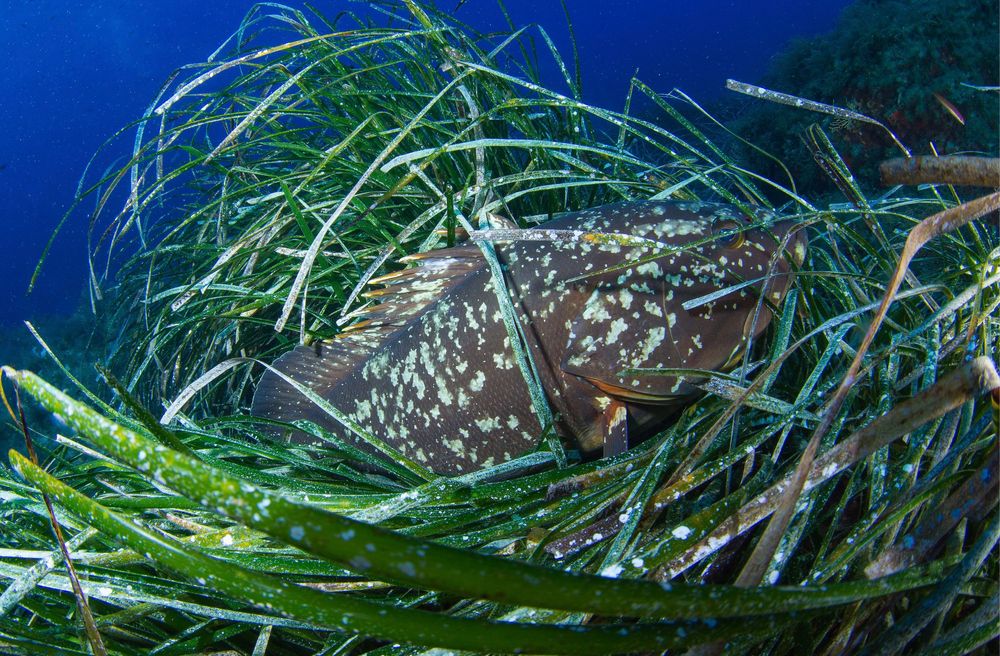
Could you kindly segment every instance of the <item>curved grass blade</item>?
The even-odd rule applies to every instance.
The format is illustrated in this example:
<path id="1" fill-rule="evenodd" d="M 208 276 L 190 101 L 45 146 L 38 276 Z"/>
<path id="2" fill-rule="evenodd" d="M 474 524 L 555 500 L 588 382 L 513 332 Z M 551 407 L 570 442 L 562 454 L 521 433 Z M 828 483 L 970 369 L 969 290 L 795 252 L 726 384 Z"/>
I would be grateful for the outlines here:
<path id="1" fill-rule="evenodd" d="M 449 617 L 426 611 L 392 607 L 345 595 L 333 595 L 290 583 L 282 578 L 251 571 L 219 561 L 173 539 L 141 528 L 127 518 L 112 512 L 46 473 L 14 450 L 9 454 L 13 465 L 23 476 L 77 515 L 135 551 L 146 554 L 160 565 L 196 580 L 201 584 L 279 615 L 299 620 L 315 626 L 370 635 L 420 645 L 481 651 L 519 652 L 565 654 L 601 654 L 682 647 L 725 636 L 755 634 L 764 635 L 788 621 L 764 616 L 751 620 L 718 620 L 629 625 L 553 626 L 509 623 Z"/>
<path id="2" fill-rule="evenodd" d="M 250 526 L 269 534 L 290 545 L 367 574 L 432 589 L 534 607 L 560 609 L 617 616 L 647 616 L 678 618 L 719 618 L 772 613 L 777 607 L 786 611 L 825 607 L 889 592 L 880 582 L 863 581 L 811 590 L 766 588 L 744 590 L 727 586 L 675 586 L 668 590 L 651 581 L 616 580 L 599 576 L 575 574 L 531 564 L 505 560 L 409 538 L 308 505 L 300 504 L 231 476 L 214 467 L 171 450 L 106 419 L 73 400 L 32 373 L 4 368 L 3 372 L 47 408 L 64 410 L 70 425 L 112 455 L 158 481 Z"/>

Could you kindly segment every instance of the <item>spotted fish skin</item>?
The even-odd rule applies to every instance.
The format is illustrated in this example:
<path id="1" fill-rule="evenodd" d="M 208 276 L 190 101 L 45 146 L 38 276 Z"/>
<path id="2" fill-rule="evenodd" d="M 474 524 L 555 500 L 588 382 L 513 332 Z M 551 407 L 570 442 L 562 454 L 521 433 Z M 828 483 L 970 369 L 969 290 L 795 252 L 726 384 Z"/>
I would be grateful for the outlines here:
<path id="1" fill-rule="evenodd" d="M 588 453 L 598 450 L 607 437 L 609 409 L 625 408 L 631 436 L 655 431 L 697 389 L 681 378 L 665 376 L 621 377 L 621 371 L 632 368 L 722 369 L 740 354 L 749 336 L 761 334 L 791 282 L 792 261 L 801 262 L 807 245 L 801 231 L 789 234 L 791 223 L 775 223 L 769 230 L 747 227 L 750 219 L 731 206 L 696 202 L 642 201 L 605 206 L 563 216 L 539 227 L 625 234 L 653 240 L 671 248 L 671 253 L 647 262 L 650 249 L 611 241 L 516 241 L 495 243 L 506 287 L 549 402 L 557 418 L 556 430 Z M 495 282 L 477 246 L 460 246 L 415 256 L 420 265 L 377 280 L 384 288 L 368 294 L 380 303 L 356 314 L 363 321 L 341 338 L 292 350 L 274 362 L 274 369 L 310 388 L 374 436 L 439 474 L 458 474 L 504 462 L 535 447 L 542 431 L 502 319 Z M 372 449 L 271 370 L 263 375 L 254 397 L 252 415 L 282 420 L 309 419 L 368 451 Z M 757 281 L 687 312 L 681 303 L 745 281 Z"/>

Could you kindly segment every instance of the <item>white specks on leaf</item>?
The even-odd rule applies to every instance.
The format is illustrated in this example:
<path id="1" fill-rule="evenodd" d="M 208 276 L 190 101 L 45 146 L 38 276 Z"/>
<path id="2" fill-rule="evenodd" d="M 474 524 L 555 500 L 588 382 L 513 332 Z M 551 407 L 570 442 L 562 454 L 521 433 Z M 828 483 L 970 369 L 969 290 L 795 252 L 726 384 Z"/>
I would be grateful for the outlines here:
<path id="1" fill-rule="evenodd" d="M 615 563 L 609 565 L 604 568 L 599 572 L 600 576 L 608 578 L 618 578 L 623 570 L 622 565 Z"/>

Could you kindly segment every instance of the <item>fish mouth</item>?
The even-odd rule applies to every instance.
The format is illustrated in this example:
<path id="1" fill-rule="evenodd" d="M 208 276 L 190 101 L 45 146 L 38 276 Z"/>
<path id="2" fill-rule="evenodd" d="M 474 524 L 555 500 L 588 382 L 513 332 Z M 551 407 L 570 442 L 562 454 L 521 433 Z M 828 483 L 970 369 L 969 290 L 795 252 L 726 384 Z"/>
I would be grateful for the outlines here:
<path id="1" fill-rule="evenodd" d="M 796 269 L 804 264 L 808 246 L 808 239 L 804 225 L 792 220 L 786 220 L 775 223 L 772 229 L 775 236 L 783 246 L 786 256 L 790 262 L 794 263 Z"/>
<path id="2" fill-rule="evenodd" d="M 763 292 L 770 302 L 776 305 L 780 303 L 785 294 L 791 287 L 799 270 L 804 263 L 807 252 L 808 242 L 805 227 L 802 223 L 791 220 L 785 220 L 774 223 L 770 228 L 770 233 L 782 255 L 775 264 L 768 281 L 765 284 Z"/>

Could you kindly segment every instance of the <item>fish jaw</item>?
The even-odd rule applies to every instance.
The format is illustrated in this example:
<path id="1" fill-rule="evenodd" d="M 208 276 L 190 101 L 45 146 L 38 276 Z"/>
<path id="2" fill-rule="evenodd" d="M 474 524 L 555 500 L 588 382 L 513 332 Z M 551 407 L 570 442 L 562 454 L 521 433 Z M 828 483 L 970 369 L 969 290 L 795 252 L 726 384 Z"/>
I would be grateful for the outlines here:
<path id="1" fill-rule="evenodd" d="M 563 375 L 588 382 L 594 389 L 590 402 L 594 411 L 580 405 L 564 414 L 586 418 L 576 432 L 583 450 L 596 451 L 601 444 L 594 427 L 599 421 L 597 414 L 610 401 L 625 402 L 635 425 L 631 435 L 641 437 L 656 430 L 683 405 L 700 393 L 698 376 L 624 375 L 630 369 L 695 369 L 723 371 L 737 364 L 747 345 L 764 331 L 791 285 L 796 268 L 804 261 L 808 242 L 804 231 L 791 221 L 773 223 L 769 228 L 744 228 L 739 245 L 731 247 L 704 241 L 718 222 L 739 219 L 733 208 L 700 204 L 684 208 L 702 219 L 678 218 L 685 226 L 668 237 L 667 245 L 680 250 L 658 261 L 635 267 L 630 276 L 617 271 L 618 276 L 592 288 L 591 293 L 567 337 L 568 344 L 559 366 Z M 735 291 L 685 309 L 684 303 L 730 287 Z M 639 261 L 637 253 L 625 256 Z"/>

